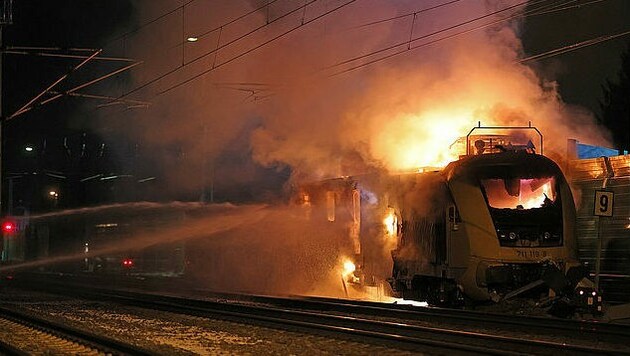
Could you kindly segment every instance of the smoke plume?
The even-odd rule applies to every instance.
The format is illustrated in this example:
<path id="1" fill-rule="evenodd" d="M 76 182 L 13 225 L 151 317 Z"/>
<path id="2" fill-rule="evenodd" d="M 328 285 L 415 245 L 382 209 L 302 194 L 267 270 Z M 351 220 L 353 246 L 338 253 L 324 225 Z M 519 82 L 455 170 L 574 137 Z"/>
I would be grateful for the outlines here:
<path id="1" fill-rule="evenodd" d="M 268 177 L 290 172 L 293 181 L 309 181 L 377 170 L 393 172 L 444 165 L 458 156 L 452 144 L 480 122 L 485 126 L 537 126 L 545 136 L 545 154 L 560 160 L 565 154 L 567 137 L 593 143 L 605 143 L 607 134 L 598 130 L 591 112 L 564 104 L 553 79 L 539 76 L 534 63 L 522 61 L 526 56 L 519 38 L 523 13 L 545 6 L 545 0 L 521 7 L 518 0 L 474 1 L 389 1 L 362 0 L 272 1 L 267 7 L 263 1 L 196 2 L 125 38 L 124 54 L 146 62 L 142 69 L 132 72 L 134 90 L 127 98 L 152 101 L 150 108 L 131 112 L 119 120 L 120 128 L 153 152 L 152 164 L 159 168 L 164 192 L 199 192 L 204 187 L 225 185 L 219 190 L 241 192 L 248 187 L 265 187 L 250 196 L 276 196 Z M 295 275 L 320 275 L 339 259 L 326 248 L 308 247 L 309 237 L 287 243 L 285 238 L 266 241 L 262 233 L 226 239 L 213 260 L 221 273 L 211 277 L 214 285 L 228 285 L 232 289 L 259 284 L 259 290 L 278 290 L 286 279 L 280 271 L 291 271 L 292 261 L 303 267 L 305 261 L 318 261 L 319 265 Z M 152 0 L 138 8 L 141 20 L 166 11 L 173 3 Z M 282 225 L 282 236 L 290 236 L 293 224 L 304 228 L 298 219 Z M 308 290 L 313 278 L 295 278 L 299 291 Z M 250 262 L 246 256 L 256 249 L 258 259 Z M 187 37 L 198 37 L 196 42 L 188 42 Z M 221 263 L 235 260 L 249 263 Z M 283 220 L 281 213 L 272 220 Z"/>

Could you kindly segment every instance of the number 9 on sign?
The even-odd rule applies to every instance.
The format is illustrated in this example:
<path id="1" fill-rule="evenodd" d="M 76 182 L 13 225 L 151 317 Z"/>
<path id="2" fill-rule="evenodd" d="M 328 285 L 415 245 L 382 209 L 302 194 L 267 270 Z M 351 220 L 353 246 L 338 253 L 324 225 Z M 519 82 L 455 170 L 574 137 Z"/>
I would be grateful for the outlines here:
<path id="1" fill-rule="evenodd" d="M 599 216 L 612 216 L 613 210 L 613 205 L 614 193 L 609 191 L 595 191 L 594 215 Z"/>

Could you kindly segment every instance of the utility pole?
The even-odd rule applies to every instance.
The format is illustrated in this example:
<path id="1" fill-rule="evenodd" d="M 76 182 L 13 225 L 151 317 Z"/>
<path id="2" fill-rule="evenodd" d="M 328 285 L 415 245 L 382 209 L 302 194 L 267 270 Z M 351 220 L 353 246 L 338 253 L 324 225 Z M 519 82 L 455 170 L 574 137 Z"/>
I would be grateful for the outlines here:
<path id="1" fill-rule="evenodd" d="M 3 99 L 2 90 L 3 61 L 4 47 L 2 36 L 3 34 L 3 27 L 12 23 L 12 18 L 13 12 L 12 6 L 13 0 L 3 0 L 1 4 L 2 8 L 0 14 L 0 217 L 2 214 L 3 209 L 2 202 L 2 195 L 3 177 L 2 173 L 3 149 L 3 137 L 2 132 L 5 119 L 4 115 L 2 97 Z"/>
<path id="2" fill-rule="evenodd" d="M 3 60 L 4 50 L 3 40 L 2 38 L 4 22 L 0 22 L 0 216 L 2 216 L 2 196 L 3 176 L 2 171 L 3 167 L 2 163 L 3 159 L 3 132 L 4 117 L 4 113 L 2 109 L 3 105 L 2 98 L 3 98 L 2 91 Z"/>

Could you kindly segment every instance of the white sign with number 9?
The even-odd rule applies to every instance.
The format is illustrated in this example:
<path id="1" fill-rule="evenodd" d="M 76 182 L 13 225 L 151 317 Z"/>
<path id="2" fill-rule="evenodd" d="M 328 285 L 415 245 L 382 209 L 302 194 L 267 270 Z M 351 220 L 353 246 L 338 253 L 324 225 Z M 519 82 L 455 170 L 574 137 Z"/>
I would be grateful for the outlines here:
<path id="1" fill-rule="evenodd" d="M 599 216 L 607 216 L 609 217 L 613 215 L 613 207 L 614 193 L 610 191 L 595 191 L 594 215 Z"/>

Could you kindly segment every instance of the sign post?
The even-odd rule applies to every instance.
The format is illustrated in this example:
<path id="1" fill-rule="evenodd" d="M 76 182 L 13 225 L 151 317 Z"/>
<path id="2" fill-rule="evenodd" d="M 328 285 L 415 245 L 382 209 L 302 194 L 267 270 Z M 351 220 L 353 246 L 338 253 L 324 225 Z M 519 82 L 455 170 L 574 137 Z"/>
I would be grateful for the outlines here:
<path id="1" fill-rule="evenodd" d="M 594 210 L 594 215 L 598 216 L 597 229 L 597 250 L 596 255 L 595 278 L 595 284 L 597 289 L 599 289 L 599 281 L 601 266 L 601 262 L 602 240 L 601 235 L 602 217 L 612 217 L 613 211 L 614 194 L 612 191 L 598 190 L 595 191 Z"/>

